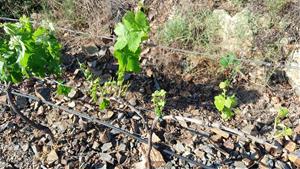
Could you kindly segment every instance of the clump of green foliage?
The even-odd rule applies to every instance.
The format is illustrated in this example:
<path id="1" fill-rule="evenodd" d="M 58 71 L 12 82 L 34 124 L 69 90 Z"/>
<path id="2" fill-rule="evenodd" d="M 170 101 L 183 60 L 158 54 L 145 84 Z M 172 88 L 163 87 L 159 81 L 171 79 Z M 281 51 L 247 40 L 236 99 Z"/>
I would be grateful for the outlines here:
<path id="1" fill-rule="evenodd" d="M 237 105 L 237 101 L 235 95 L 227 95 L 227 89 L 229 86 L 229 81 L 227 80 L 223 82 L 222 81 L 219 85 L 219 88 L 222 89 L 222 93 L 214 97 L 214 104 L 219 112 L 221 112 L 221 116 L 224 120 L 228 120 L 232 118 L 234 115 L 234 113 L 233 108 Z"/>
<path id="2" fill-rule="evenodd" d="M 109 97 L 120 97 L 125 96 L 127 90 L 129 86 L 130 85 L 126 84 L 119 85 L 117 81 L 111 79 L 102 84 L 101 79 L 100 77 L 95 77 L 89 69 L 85 64 L 79 63 L 80 67 L 81 72 L 82 71 L 85 78 L 87 80 L 90 82 L 90 86 L 88 92 L 89 95 L 94 103 L 98 105 L 100 110 L 103 110 L 110 106 L 110 101 Z"/>
<path id="3" fill-rule="evenodd" d="M 231 53 L 231 54 L 224 55 L 220 60 L 220 64 L 221 66 L 223 71 L 225 71 L 229 72 L 229 75 L 231 79 L 234 79 L 240 71 L 240 62 L 236 57 L 235 55 Z"/>
<path id="4" fill-rule="evenodd" d="M 3 81 L 16 83 L 21 81 L 25 78 L 33 77 L 44 77 L 50 74 L 54 74 L 58 75 L 61 73 L 60 60 L 60 56 L 61 46 L 57 40 L 54 35 L 54 31 L 51 26 L 48 27 L 44 26 L 40 26 L 35 29 L 32 25 L 26 16 L 21 17 L 19 22 L 15 23 L 5 23 L 0 25 L 3 29 L 5 33 L 0 41 L 0 80 Z"/>
<path id="5" fill-rule="evenodd" d="M 61 83 L 59 83 L 57 87 L 56 93 L 59 95 L 69 96 L 67 95 L 71 92 L 72 88 L 68 86 L 64 85 Z"/>
<path id="6" fill-rule="evenodd" d="M 117 24 L 114 31 L 117 36 L 117 40 L 114 46 L 114 56 L 117 60 L 119 65 L 118 72 L 118 84 L 122 84 L 124 80 L 124 76 L 126 72 L 133 72 L 137 73 L 141 71 L 140 63 L 139 62 L 141 51 L 141 42 L 148 39 L 148 34 L 150 30 L 149 23 L 145 14 L 141 11 L 138 11 L 135 13 L 129 10 L 122 19 L 122 22 Z"/>
<path id="7" fill-rule="evenodd" d="M 166 98 L 166 91 L 164 90 L 159 90 L 155 91 L 152 95 L 152 99 L 151 100 L 153 103 L 155 107 L 154 110 L 157 117 L 161 118 L 163 115 L 163 109 L 166 103 L 165 96 Z"/>
<path id="8" fill-rule="evenodd" d="M 284 0 L 264 0 L 264 2 L 271 15 L 273 15 L 277 14 L 288 1 Z"/>
<path id="9" fill-rule="evenodd" d="M 220 27 L 218 18 L 213 15 L 211 10 L 207 9 L 182 9 L 180 6 L 169 19 L 159 28 L 156 38 L 159 42 L 167 45 L 176 44 L 181 46 L 185 46 L 195 48 L 204 47 L 205 52 L 211 52 L 216 50 L 214 45 L 218 38 L 218 31 Z"/>
<path id="10" fill-rule="evenodd" d="M 286 136 L 291 136 L 293 133 L 292 129 L 288 127 L 284 124 L 282 122 L 283 119 L 288 117 L 288 113 L 289 113 L 288 109 L 284 107 L 280 108 L 276 117 L 275 116 L 274 127 L 274 133 L 275 137 L 279 137 L 278 138 Z"/>
<path id="11" fill-rule="evenodd" d="M 175 15 L 172 19 L 168 20 L 163 27 L 159 32 L 158 36 L 160 41 L 165 44 L 171 44 L 174 42 L 186 43 L 190 38 L 191 37 L 191 33 L 189 29 L 189 24 L 187 20 L 183 17 L 179 15 Z"/>

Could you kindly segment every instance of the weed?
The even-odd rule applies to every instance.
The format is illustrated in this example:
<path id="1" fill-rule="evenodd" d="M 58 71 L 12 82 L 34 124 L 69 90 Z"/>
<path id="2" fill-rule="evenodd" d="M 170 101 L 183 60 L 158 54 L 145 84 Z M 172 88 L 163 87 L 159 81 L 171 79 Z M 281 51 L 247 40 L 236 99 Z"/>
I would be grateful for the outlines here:
<path id="1" fill-rule="evenodd" d="M 164 90 L 159 90 L 155 91 L 152 95 L 152 99 L 151 100 L 153 103 L 155 107 L 154 110 L 157 117 L 160 118 L 163 116 L 163 112 L 162 112 L 164 107 L 166 103 L 165 97 L 166 95 L 166 91 Z"/>
<path id="2" fill-rule="evenodd" d="M 221 116 L 224 120 L 228 120 L 232 118 L 234 115 L 233 108 L 237 105 L 237 101 L 235 95 L 228 96 L 227 93 L 227 89 L 229 85 L 229 81 L 227 80 L 223 82 L 222 81 L 219 85 L 219 88 L 222 89 L 223 92 L 221 94 L 214 97 L 214 103 L 217 109 L 217 110 L 221 112 Z"/>
<path id="3" fill-rule="evenodd" d="M 92 99 L 93 102 L 97 103 L 98 101 L 98 94 L 97 96 L 98 89 L 100 86 L 100 82 L 99 78 L 96 78 L 96 79 L 92 81 L 90 89 L 90 95 Z"/>
<path id="4" fill-rule="evenodd" d="M 168 20 L 163 27 L 164 28 L 160 28 L 158 35 L 158 40 L 159 38 L 161 42 L 165 44 L 171 44 L 175 42 L 185 42 L 189 40 L 191 36 L 191 32 L 189 29 L 189 25 L 186 18 L 183 17 L 178 14 L 176 14 L 173 18 Z"/>
<path id="5" fill-rule="evenodd" d="M 58 84 L 56 92 L 58 95 L 62 95 L 66 96 L 71 92 L 72 88 L 62 84 Z"/>
<path id="6" fill-rule="evenodd" d="M 231 3 L 236 6 L 241 7 L 246 3 L 249 1 L 247 0 L 230 0 Z"/>
<path id="7" fill-rule="evenodd" d="M 288 113 L 289 113 L 288 109 L 284 107 L 280 108 L 276 117 L 275 116 L 274 127 L 274 136 L 278 138 L 286 136 L 291 136 L 293 133 L 292 129 L 288 127 L 284 124 L 281 122 L 284 118 L 288 117 Z"/>
<path id="8" fill-rule="evenodd" d="M 282 8 L 287 2 L 286 0 L 264 0 L 264 2 L 271 15 L 276 15 Z"/>
<path id="9" fill-rule="evenodd" d="M 220 64 L 222 68 L 224 71 L 225 72 L 229 72 L 230 79 L 235 79 L 235 78 L 240 71 L 240 61 L 238 61 L 236 57 L 233 53 L 230 53 L 224 56 L 220 59 Z"/>
<path id="10" fill-rule="evenodd" d="M 218 33 L 217 33 L 220 28 L 219 22 L 218 18 L 213 15 L 211 11 L 207 9 L 193 10 L 183 10 L 179 8 L 166 22 L 165 24 L 160 27 L 156 36 L 156 39 L 160 42 L 168 45 L 172 44 L 176 44 L 180 46 L 186 46 L 194 48 L 204 47 L 206 52 L 211 52 L 216 50 L 216 47 L 214 45 L 218 40 Z"/>
<path id="11" fill-rule="evenodd" d="M 86 80 L 90 80 L 93 79 L 93 74 L 92 73 L 89 69 L 85 64 L 81 63 L 78 61 L 78 63 L 80 67 L 80 69 L 84 76 Z"/>

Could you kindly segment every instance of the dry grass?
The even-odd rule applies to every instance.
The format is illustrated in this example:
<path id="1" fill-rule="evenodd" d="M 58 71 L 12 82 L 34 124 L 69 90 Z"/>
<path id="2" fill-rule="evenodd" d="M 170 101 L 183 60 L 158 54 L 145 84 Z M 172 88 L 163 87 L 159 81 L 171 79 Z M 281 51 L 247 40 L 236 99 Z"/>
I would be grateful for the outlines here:
<path id="1" fill-rule="evenodd" d="M 119 21 L 122 16 L 126 11 L 130 9 L 132 1 L 130 0 L 122 1 L 124 0 L 51 0 L 47 1 L 45 0 L 44 11 L 44 16 L 55 22 L 57 25 L 66 27 L 78 30 L 83 30 L 93 35 L 111 35 L 111 29 L 115 23 Z"/>

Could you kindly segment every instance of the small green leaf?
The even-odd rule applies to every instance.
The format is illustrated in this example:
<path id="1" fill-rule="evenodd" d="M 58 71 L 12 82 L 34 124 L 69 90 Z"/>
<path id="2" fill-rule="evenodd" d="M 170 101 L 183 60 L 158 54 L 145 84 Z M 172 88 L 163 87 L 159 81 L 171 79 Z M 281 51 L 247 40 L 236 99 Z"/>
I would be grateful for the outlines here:
<path id="1" fill-rule="evenodd" d="M 142 34 L 143 33 L 137 32 L 131 32 L 129 33 L 129 37 L 128 44 L 129 50 L 135 53 L 139 47 L 141 42 Z"/>
<path id="2" fill-rule="evenodd" d="M 224 105 L 225 107 L 230 108 L 232 107 L 232 103 L 234 103 L 231 101 L 234 101 L 230 98 L 226 98 Z"/>
<path id="3" fill-rule="evenodd" d="M 289 112 L 287 108 L 283 107 L 281 108 L 280 109 L 278 113 L 278 117 L 280 118 L 284 118 L 287 117 Z"/>
<path id="4" fill-rule="evenodd" d="M 225 108 L 221 114 L 221 116 L 224 120 L 228 120 L 232 118 L 234 115 L 233 110 L 232 112 L 229 108 Z"/>
<path id="5" fill-rule="evenodd" d="M 230 66 L 236 65 L 239 64 L 239 63 L 235 55 L 233 54 L 229 54 L 225 56 L 223 56 L 220 60 L 220 65 L 225 69 L 229 67 Z"/>
<path id="6" fill-rule="evenodd" d="M 68 96 L 68 95 L 71 91 L 72 88 L 64 85 L 62 84 L 58 84 L 56 92 L 59 96 L 60 95 Z"/>
<path id="7" fill-rule="evenodd" d="M 227 80 L 225 81 L 224 81 L 219 84 L 219 88 L 222 89 L 226 89 L 229 85 L 229 81 Z"/>
<path id="8" fill-rule="evenodd" d="M 223 97 L 225 96 L 219 95 L 217 96 L 215 96 L 214 99 L 214 103 L 216 107 L 218 110 L 218 111 L 222 111 L 224 109 L 225 105 L 225 100 L 227 100 Z"/>
<path id="9" fill-rule="evenodd" d="M 100 110 L 104 110 L 110 105 L 110 101 L 107 99 L 103 99 L 103 101 L 99 104 L 99 108 Z"/>
<path id="10" fill-rule="evenodd" d="M 293 130 L 290 128 L 286 128 L 284 131 L 284 135 L 288 136 L 292 136 L 293 134 Z"/>
<path id="11" fill-rule="evenodd" d="M 160 118 L 162 117 L 162 112 L 164 107 L 166 103 L 165 99 L 166 93 L 166 91 L 162 89 L 163 90 L 157 90 L 153 93 L 152 94 L 152 98 L 151 100 L 154 104 L 155 108 L 154 109 L 156 116 Z"/>

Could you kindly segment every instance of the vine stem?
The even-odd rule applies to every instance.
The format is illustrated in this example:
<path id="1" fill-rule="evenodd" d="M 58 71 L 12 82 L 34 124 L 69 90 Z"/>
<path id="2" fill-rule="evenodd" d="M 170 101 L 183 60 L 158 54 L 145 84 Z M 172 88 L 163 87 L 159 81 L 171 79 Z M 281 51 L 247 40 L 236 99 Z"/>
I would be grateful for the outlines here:
<path id="1" fill-rule="evenodd" d="M 155 119 L 154 118 L 151 128 L 147 131 L 149 131 L 148 140 L 148 150 L 146 158 L 147 160 L 148 169 L 152 169 L 151 160 L 151 155 L 152 145 L 153 147 L 152 139 L 153 131 L 159 119 L 160 118 L 156 116 Z"/>
<path id="2" fill-rule="evenodd" d="M 8 83 L 6 91 L 6 94 L 8 102 L 13 111 L 14 112 L 21 117 L 21 119 L 25 121 L 25 122 L 29 124 L 33 127 L 47 134 L 49 134 L 53 142 L 55 141 L 55 138 L 53 134 L 49 128 L 43 125 L 36 123 L 35 122 L 31 120 L 23 114 L 20 111 L 16 106 L 13 101 L 13 97 L 11 89 L 11 83 Z"/>

